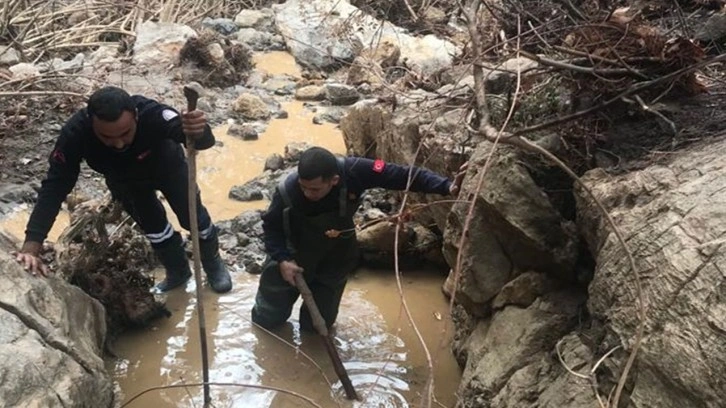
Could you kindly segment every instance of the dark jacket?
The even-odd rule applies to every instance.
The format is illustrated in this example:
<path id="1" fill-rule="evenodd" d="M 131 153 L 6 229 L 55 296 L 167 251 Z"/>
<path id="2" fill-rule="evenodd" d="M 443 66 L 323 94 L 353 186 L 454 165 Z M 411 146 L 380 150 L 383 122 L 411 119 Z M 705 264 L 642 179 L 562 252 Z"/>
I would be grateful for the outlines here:
<path id="1" fill-rule="evenodd" d="M 393 190 L 406 190 L 409 179 L 409 167 L 360 157 L 346 157 L 344 161 L 345 168 L 341 170 L 342 178 L 341 183 L 333 188 L 329 194 L 317 202 L 313 202 L 306 199 L 298 183 L 298 177 L 296 171 L 289 175 L 285 182 L 286 189 L 295 208 L 307 216 L 312 216 L 330 212 L 338 211 L 340 205 L 339 192 L 342 185 L 346 186 L 349 199 L 353 200 L 360 197 L 367 189 L 378 187 Z M 269 206 L 263 217 L 264 242 L 267 254 L 273 259 L 278 261 L 294 259 L 288 248 L 284 230 L 283 217 L 284 202 L 277 188 Z M 450 193 L 451 180 L 430 171 L 414 167 L 412 174 L 412 181 L 408 191 L 446 195 Z"/>
<path id="2" fill-rule="evenodd" d="M 108 179 L 118 181 L 141 180 L 149 178 L 155 167 L 159 149 L 168 148 L 169 143 L 160 143 L 167 138 L 183 144 L 187 141 L 182 130 L 181 116 L 173 108 L 141 96 L 132 96 L 138 110 L 136 135 L 130 147 L 121 153 L 104 145 L 95 135 L 92 129 L 92 121 L 85 108 L 75 113 L 64 125 L 49 158 L 49 169 L 46 177 L 42 182 L 37 201 L 29 220 L 26 230 L 26 241 L 43 242 L 56 218 L 62 203 L 75 185 L 80 171 L 80 166 L 82 159 L 94 170 L 102 174 Z M 207 125 L 203 137 L 195 142 L 195 147 L 201 150 L 209 148 L 216 143 L 210 128 Z"/>

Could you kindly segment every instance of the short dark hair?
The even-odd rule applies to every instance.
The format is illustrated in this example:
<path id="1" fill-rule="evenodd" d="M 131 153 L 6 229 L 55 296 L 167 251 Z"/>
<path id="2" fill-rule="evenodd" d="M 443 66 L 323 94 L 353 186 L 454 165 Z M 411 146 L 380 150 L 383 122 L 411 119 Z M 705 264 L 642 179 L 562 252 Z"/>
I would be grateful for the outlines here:
<path id="1" fill-rule="evenodd" d="M 106 86 L 94 92 L 90 97 L 87 106 L 87 112 L 90 118 L 95 117 L 101 120 L 112 122 L 118 120 L 124 111 L 135 112 L 136 108 L 134 101 L 127 92 L 120 88 L 112 86 Z"/>
<path id="2" fill-rule="evenodd" d="M 328 180 L 339 173 L 336 157 L 329 151 L 321 147 L 311 147 L 302 153 L 298 166 L 298 174 L 300 179 L 307 180 L 312 180 L 320 177 L 324 180 Z"/>

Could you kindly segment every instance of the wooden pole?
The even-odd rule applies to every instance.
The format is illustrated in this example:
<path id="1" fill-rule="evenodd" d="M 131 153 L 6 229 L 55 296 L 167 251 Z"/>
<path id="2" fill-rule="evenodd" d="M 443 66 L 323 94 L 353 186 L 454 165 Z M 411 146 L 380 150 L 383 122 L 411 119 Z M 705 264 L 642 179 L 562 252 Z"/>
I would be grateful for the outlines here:
<path id="1" fill-rule="evenodd" d="M 359 400 L 359 399 L 346 370 L 339 356 L 325 322 L 315 302 L 311 291 L 306 283 L 302 273 L 297 273 L 295 276 L 295 284 L 302 297 L 304 302 L 307 307 L 310 314 L 313 326 L 323 339 L 327 351 L 332 361 L 334 369 L 344 388 L 346 395 L 349 400 Z"/>
<path id="2" fill-rule="evenodd" d="M 200 342 L 202 358 L 203 378 L 204 406 L 208 407 L 211 402 L 209 379 L 209 368 L 205 317 L 202 290 L 201 265 L 198 224 L 197 209 L 196 157 L 197 151 L 194 145 L 194 141 L 192 137 L 187 136 L 186 142 L 188 165 L 188 189 L 189 211 L 189 218 L 193 252 L 194 273 L 196 286 L 196 297 L 199 327 Z M 188 112 L 195 111 L 198 94 L 195 90 L 185 87 L 183 92 L 187 98 L 188 106 Z"/>

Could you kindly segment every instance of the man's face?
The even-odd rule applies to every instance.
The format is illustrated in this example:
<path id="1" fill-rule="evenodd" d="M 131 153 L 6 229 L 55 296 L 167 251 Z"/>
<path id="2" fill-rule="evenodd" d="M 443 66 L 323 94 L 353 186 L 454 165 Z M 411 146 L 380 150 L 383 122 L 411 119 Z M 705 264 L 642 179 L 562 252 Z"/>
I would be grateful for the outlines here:
<path id="1" fill-rule="evenodd" d="M 299 184 L 306 199 L 313 201 L 318 201 L 325 197 L 331 190 L 334 186 L 338 184 L 340 177 L 337 175 L 328 180 L 325 180 L 321 177 L 316 178 L 311 180 L 299 179 Z"/>
<path id="2" fill-rule="evenodd" d="M 119 152 L 123 152 L 131 145 L 134 140 L 137 125 L 135 112 L 124 111 L 120 117 L 115 121 L 103 121 L 96 117 L 92 117 L 92 125 L 95 134 L 104 145 Z"/>

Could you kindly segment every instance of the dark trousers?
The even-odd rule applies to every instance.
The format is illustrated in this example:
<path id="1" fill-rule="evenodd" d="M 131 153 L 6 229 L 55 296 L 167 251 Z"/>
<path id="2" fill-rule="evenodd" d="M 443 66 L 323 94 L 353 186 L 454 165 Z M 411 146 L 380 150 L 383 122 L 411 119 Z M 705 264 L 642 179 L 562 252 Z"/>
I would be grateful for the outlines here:
<path id="1" fill-rule="evenodd" d="M 296 287 L 283 280 L 279 268 L 279 264 L 275 261 L 269 260 L 263 267 L 255 302 L 252 312 L 252 321 L 269 330 L 273 329 L 284 323 L 291 315 L 293 306 L 299 296 L 299 292 Z M 329 329 L 337 318 L 340 302 L 348 279 L 343 278 L 337 281 L 327 282 L 314 278 L 309 274 L 304 274 L 307 283 L 310 288 L 317 306 Z M 299 320 L 301 329 L 305 331 L 314 331 L 310 314 L 307 307 L 304 303 L 300 308 Z"/>
<path id="2" fill-rule="evenodd" d="M 152 235 L 159 237 L 169 224 L 165 210 L 157 195 L 157 191 L 161 192 L 176 215 L 181 226 L 186 230 L 190 230 L 188 190 L 188 166 L 181 147 L 176 143 L 170 140 L 154 152 L 152 170 L 146 174 L 115 177 L 106 177 L 106 183 L 110 190 L 113 198 L 120 201 L 124 209 L 136 222 L 148 237 Z M 197 215 L 199 230 L 204 231 L 211 227 L 211 217 L 201 201 L 201 196 L 197 192 Z M 161 245 L 165 239 L 161 241 L 150 238 L 153 246 Z"/>

